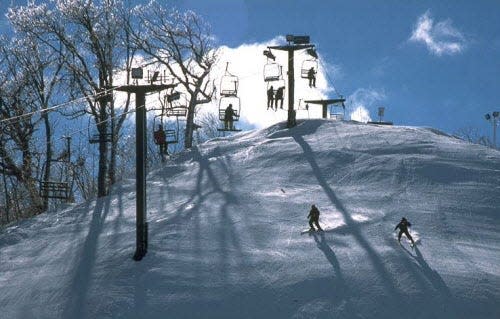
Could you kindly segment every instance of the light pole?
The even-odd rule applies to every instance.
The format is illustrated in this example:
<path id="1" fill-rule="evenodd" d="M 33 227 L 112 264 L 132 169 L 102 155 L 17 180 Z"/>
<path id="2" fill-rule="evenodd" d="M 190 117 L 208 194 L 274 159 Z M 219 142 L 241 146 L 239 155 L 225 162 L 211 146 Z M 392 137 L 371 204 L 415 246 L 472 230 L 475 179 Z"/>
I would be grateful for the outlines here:
<path id="1" fill-rule="evenodd" d="M 491 123 L 492 123 L 493 127 L 493 146 L 496 150 L 497 147 L 496 140 L 496 130 L 498 122 L 499 116 L 500 116 L 500 112 L 496 111 L 495 111 L 490 115 L 488 112 L 485 116 L 485 119 Z"/>

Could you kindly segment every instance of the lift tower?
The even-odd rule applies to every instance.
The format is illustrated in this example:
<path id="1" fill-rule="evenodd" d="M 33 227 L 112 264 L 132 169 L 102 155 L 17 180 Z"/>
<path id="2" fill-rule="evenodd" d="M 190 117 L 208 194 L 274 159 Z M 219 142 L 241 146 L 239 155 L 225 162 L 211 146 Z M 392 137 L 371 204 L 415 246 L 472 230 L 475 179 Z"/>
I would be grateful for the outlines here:
<path id="1" fill-rule="evenodd" d="M 139 261 L 144 257 L 147 252 L 148 240 L 148 230 L 146 204 L 146 156 L 147 152 L 146 131 L 146 116 L 145 97 L 147 93 L 156 92 L 167 89 L 174 88 L 177 84 L 155 84 L 151 80 L 151 84 L 143 85 L 136 84 L 117 87 L 115 90 L 131 93 L 135 93 L 136 99 L 136 117 L 135 121 L 136 127 L 136 251 L 133 257 L 134 260 Z M 142 68 L 132 69 L 132 79 L 142 79 Z"/>
<path id="2" fill-rule="evenodd" d="M 313 44 L 310 44 L 310 36 L 302 36 L 286 35 L 286 40 L 288 43 L 287 45 L 277 46 L 271 46 L 267 48 L 270 49 L 279 50 L 288 52 L 288 86 L 289 84 L 288 93 L 288 112 L 287 127 L 290 128 L 296 126 L 296 113 L 294 109 L 294 52 L 298 50 L 311 49 L 315 47 Z"/>

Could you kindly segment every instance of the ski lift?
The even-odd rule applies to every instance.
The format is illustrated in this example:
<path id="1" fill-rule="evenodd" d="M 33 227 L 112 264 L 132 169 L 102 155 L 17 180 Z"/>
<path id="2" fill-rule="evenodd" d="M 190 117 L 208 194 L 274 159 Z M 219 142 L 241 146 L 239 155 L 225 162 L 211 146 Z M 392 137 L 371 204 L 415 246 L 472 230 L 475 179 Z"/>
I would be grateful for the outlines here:
<path id="1" fill-rule="evenodd" d="M 218 128 L 218 131 L 235 131 L 233 132 L 241 131 L 241 129 L 236 129 L 232 123 L 233 122 L 239 121 L 240 114 L 241 108 L 240 98 L 236 96 L 222 96 L 219 101 L 219 120 L 225 125 L 221 128 Z M 226 110 L 231 104 L 233 111 L 232 121 L 226 122 L 225 118 Z"/>
<path id="2" fill-rule="evenodd" d="M 264 50 L 263 54 L 267 57 L 267 62 L 264 66 L 263 75 L 264 73 L 264 80 L 265 82 L 274 81 L 281 79 L 282 79 L 282 66 L 279 64 L 275 62 L 276 57 L 272 54 L 271 50 Z"/>
<path id="3" fill-rule="evenodd" d="M 278 65 L 280 71 L 276 72 L 275 71 L 270 69 L 271 71 L 273 71 L 268 73 L 269 77 L 264 80 L 268 83 L 267 87 L 269 89 L 272 85 L 273 89 L 275 95 L 277 89 L 281 87 L 285 88 L 286 84 L 284 78 L 283 80 L 282 71 L 282 66 Z"/>
<path id="4" fill-rule="evenodd" d="M 228 72 L 228 66 L 229 62 L 227 62 L 226 67 L 225 73 L 221 80 L 220 89 L 220 95 L 223 96 L 236 96 L 237 94 L 238 86 L 239 82 L 238 77 L 233 75 Z"/>
<path id="5" fill-rule="evenodd" d="M 340 104 L 334 104 L 330 105 L 329 112 L 329 118 L 337 121 L 341 121 L 344 120 L 345 116 L 345 106 L 343 102 Z"/>
<path id="6" fill-rule="evenodd" d="M 154 130 L 153 135 L 155 145 L 174 144 L 178 143 L 178 135 L 176 130 L 170 129 L 165 129 L 165 124 L 163 120 L 163 114 L 154 116 L 153 121 L 153 126 Z"/>
<path id="7" fill-rule="evenodd" d="M 169 94 L 166 94 L 164 98 L 163 107 L 164 105 L 166 110 L 165 115 L 168 117 L 172 116 L 179 117 L 183 117 L 187 116 L 188 106 L 188 101 L 185 94 L 177 91 L 174 91 Z"/>
<path id="8" fill-rule="evenodd" d="M 286 87 L 284 79 L 279 79 L 279 80 L 267 82 L 267 93 L 272 87 L 273 95 L 273 102 L 277 110 L 277 101 L 280 101 L 280 108 L 283 108 L 283 106 L 285 95 L 285 89 Z"/>
<path id="9" fill-rule="evenodd" d="M 39 195 L 43 198 L 50 198 L 68 200 L 71 195 L 71 189 L 69 181 L 70 171 L 70 137 L 67 137 L 67 148 L 57 159 L 50 159 L 45 162 L 42 168 L 42 172 L 45 172 L 47 165 L 50 165 L 50 175 L 47 181 L 43 180 L 39 181 Z"/>
<path id="10" fill-rule="evenodd" d="M 88 131 L 89 143 L 92 144 L 96 144 L 102 142 L 112 142 L 113 136 L 112 128 L 109 122 L 105 122 L 101 123 L 101 125 L 105 125 L 105 130 L 107 131 L 102 134 L 98 131 L 98 127 L 92 120 L 94 119 L 91 117 L 89 117 L 88 127 Z"/>
<path id="11" fill-rule="evenodd" d="M 264 80 L 265 82 L 276 81 L 282 79 L 282 66 L 275 62 L 271 62 L 264 65 Z"/>
<path id="12" fill-rule="evenodd" d="M 307 59 L 302 62 L 301 71 L 301 78 L 308 79 L 309 76 L 308 76 L 311 69 L 312 68 L 315 75 L 318 71 L 318 63 L 317 59 Z"/>

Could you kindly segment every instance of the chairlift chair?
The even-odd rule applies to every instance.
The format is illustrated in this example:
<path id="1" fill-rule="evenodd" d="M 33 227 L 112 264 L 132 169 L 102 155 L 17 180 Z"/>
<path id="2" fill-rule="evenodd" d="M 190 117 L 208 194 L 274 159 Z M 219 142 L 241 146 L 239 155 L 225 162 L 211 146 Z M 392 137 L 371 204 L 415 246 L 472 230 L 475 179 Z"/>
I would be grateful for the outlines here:
<path id="1" fill-rule="evenodd" d="M 168 117 L 172 116 L 179 117 L 183 117 L 187 116 L 188 106 L 188 102 L 185 94 L 177 91 L 174 91 L 169 94 L 165 95 L 163 104 L 167 107 L 165 107 L 166 113 L 164 114 Z"/>
<path id="2" fill-rule="evenodd" d="M 268 63 L 264 65 L 264 80 L 265 82 L 276 81 L 282 79 L 282 66 L 277 63 L 273 62 L 268 62 Z"/>
<path id="3" fill-rule="evenodd" d="M 272 86 L 273 96 L 273 101 L 274 105 L 276 105 L 276 101 L 278 89 L 282 88 L 282 95 L 280 100 L 282 100 L 283 102 L 279 103 L 281 104 L 281 108 L 283 108 L 283 107 L 284 101 L 286 95 L 285 93 L 286 85 L 285 81 L 283 78 L 276 80 L 267 82 L 267 92 L 269 91 Z"/>
<path id="4" fill-rule="evenodd" d="M 228 106 L 231 104 L 234 111 L 233 122 L 235 122 L 239 121 L 240 114 L 241 110 L 241 105 L 240 98 L 236 96 L 222 96 L 219 101 L 219 120 L 224 124 L 225 120 L 225 112 Z M 240 129 L 235 128 L 233 123 L 233 127 L 227 128 L 224 126 L 222 128 L 218 128 L 218 131 L 231 131 L 235 132 L 240 131 L 242 130 Z"/>
<path id="5" fill-rule="evenodd" d="M 70 197 L 71 192 L 69 180 L 69 159 L 63 160 L 53 160 L 53 159 L 45 162 L 41 171 L 45 172 L 46 165 L 51 165 L 51 174 L 48 181 L 41 180 L 39 183 L 39 193 L 40 197 L 44 198 L 48 198 L 68 200 Z M 59 174 L 59 178 L 56 178 L 56 174 Z"/>
<path id="6" fill-rule="evenodd" d="M 92 122 L 93 118 L 89 116 L 88 129 L 88 133 L 89 143 L 92 144 L 96 144 L 102 142 L 112 142 L 113 136 L 112 128 L 109 122 L 104 124 L 106 124 L 106 131 L 105 133 L 101 135 L 98 130 L 97 128 L 97 124 L 96 124 Z"/>
<path id="7" fill-rule="evenodd" d="M 331 105 L 330 104 L 329 113 L 329 118 L 337 121 L 341 121 L 344 120 L 345 116 L 345 107 L 342 102 L 342 105 L 335 104 Z M 341 110 L 339 109 L 342 108 Z"/>
<path id="8" fill-rule="evenodd" d="M 163 115 L 155 115 L 153 119 L 153 133 L 154 143 L 157 145 L 161 145 L 165 143 L 168 144 L 174 144 L 178 143 L 178 133 L 176 130 L 172 129 L 167 129 L 165 128 L 165 124 L 163 120 Z M 159 125 L 161 125 L 163 132 L 163 138 L 159 132 Z"/>
<path id="9" fill-rule="evenodd" d="M 308 74 L 310 69 L 313 68 L 315 75 L 318 71 L 318 63 L 317 59 L 307 59 L 302 62 L 301 71 L 301 78 L 308 79 Z"/>
<path id="10" fill-rule="evenodd" d="M 267 90 L 269 90 L 272 86 L 273 90 L 273 95 L 275 96 L 277 91 L 279 88 L 283 88 L 284 91 L 286 87 L 285 79 L 277 79 L 279 80 L 271 81 L 267 82 Z"/>
<path id="11" fill-rule="evenodd" d="M 221 79 L 220 90 L 220 95 L 223 96 L 236 96 L 237 94 L 239 81 L 238 77 L 228 72 L 228 68 L 229 62 L 227 62 L 224 77 L 223 75 Z"/>

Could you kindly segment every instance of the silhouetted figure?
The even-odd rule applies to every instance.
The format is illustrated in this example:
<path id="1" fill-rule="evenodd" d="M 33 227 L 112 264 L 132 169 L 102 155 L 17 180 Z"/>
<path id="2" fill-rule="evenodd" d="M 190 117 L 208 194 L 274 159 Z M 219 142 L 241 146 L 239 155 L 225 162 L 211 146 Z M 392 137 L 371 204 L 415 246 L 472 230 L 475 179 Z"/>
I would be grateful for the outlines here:
<path id="1" fill-rule="evenodd" d="M 271 87 L 267 90 L 267 109 L 271 108 L 273 107 L 274 95 L 274 91 L 273 86 L 269 86 Z"/>
<path id="2" fill-rule="evenodd" d="M 168 145 L 166 141 L 166 135 L 162 125 L 158 125 L 158 130 L 154 132 L 154 140 L 157 145 L 159 145 L 160 149 L 160 154 L 163 155 L 163 154 L 168 155 Z"/>
<path id="3" fill-rule="evenodd" d="M 279 87 L 276 92 L 275 99 L 275 105 L 276 111 L 278 108 L 278 101 L 280 101 L 280 108 L 283 109 L 284 91 L 284 87 Z"/>
<path id="4" fill-rule="evenodd" d="M 232 130 L 234 129 L 233 124 L 235 114 L 236 116 L 235 112 L 232 107 L 232 104 L 229 104 L 224 113 L 224 128 L 227 130 Z"/>
<path id="5" fill-rule="evenodd" d="M 317 207 L 313 204 L 311 207 L 311 209 L 308 216 L 307 216 L 309 219 L 310 231 L 315 231 L 313 224 L 316 225 L 317 230 L 322 231 L 322 229 L 319 224 L 319 220 L 320 212 Z"/>
<path id="6" fill-rule="evenodd" d="M 315 73 L 314 67 L 311 67 L 308 71 L 307 76 L 309 80 L 309 87 L 315 87 L 316 85 L 316 75 L 315 77 L 316 71 Z"/>
<path id="7" fill-rule="evenodd" d="M 411 242 L 413 246 L 415 244 L 413 239 L 409 233 L 408 228 L 409 227 L 411 227 L 411 224 L 404 216 L 399 223 L 396 226 L 394 230 L 398 229 L 399 227 L 398 241 L 400 242 L 401 237 L 404 232 L 405 235 Z"/>

